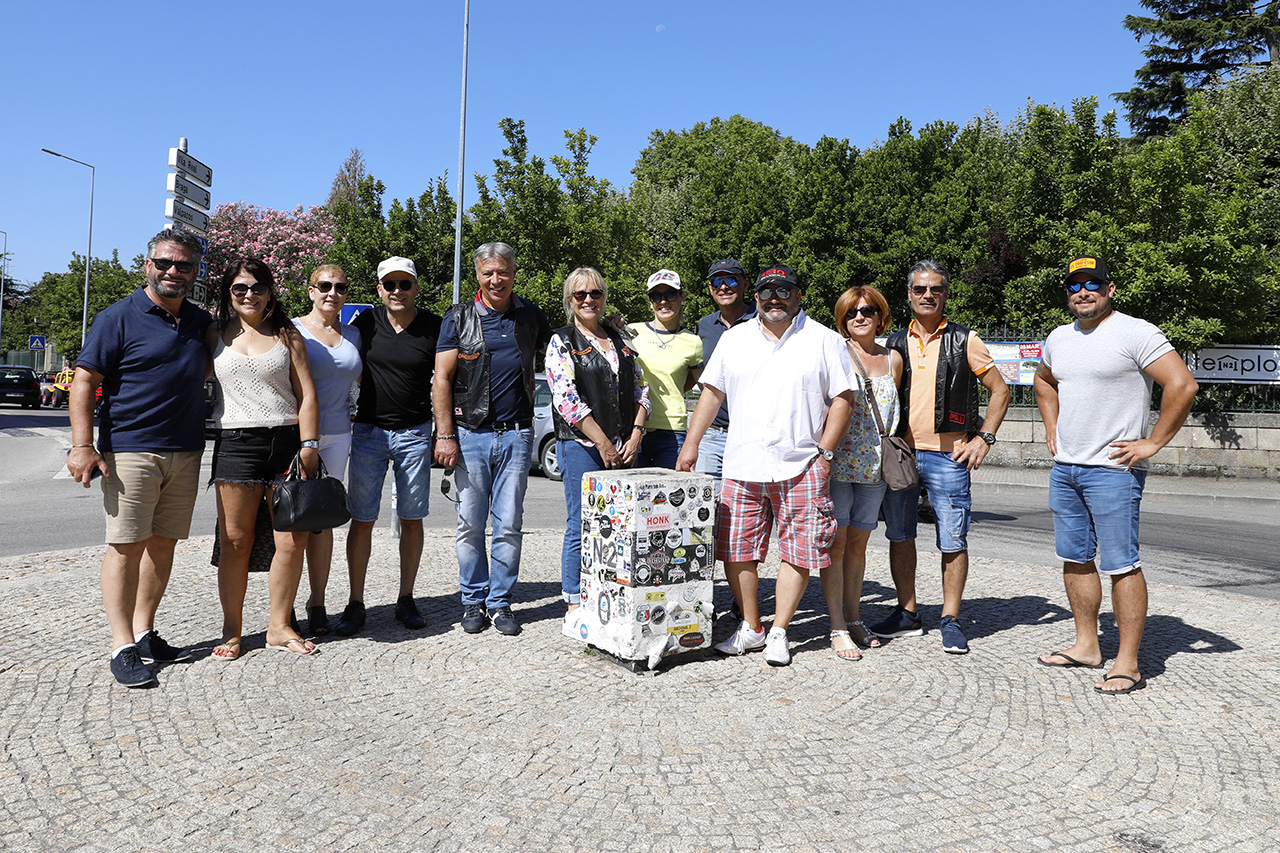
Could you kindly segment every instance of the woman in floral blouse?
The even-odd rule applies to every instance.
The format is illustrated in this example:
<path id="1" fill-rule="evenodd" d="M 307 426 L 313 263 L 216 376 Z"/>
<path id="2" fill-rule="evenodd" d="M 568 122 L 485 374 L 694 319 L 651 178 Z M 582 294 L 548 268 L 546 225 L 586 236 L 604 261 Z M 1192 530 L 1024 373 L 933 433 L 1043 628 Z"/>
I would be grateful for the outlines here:
<path id="1" fill-rule="evenodd" d="M 567 514 L 562 553 L 562 591 L 568 607 L 561 632 L 580 641 L 581 511 L 581 485 L 584 472 L 631 467 L 637 455 L 649 409 L 648 393 L 635 351 L 611 324 L 604 322 L 607 286 L 599 271 L 586 267 L 573 270 L 564 284 L 564 301 L 569 324 L 553 333 L 546 355 L 545 370 L 553 399 L 553 415 L 557 438 L 557 458 L 563 477 Z"/>
<path id="2" fill-rule="evenodd" d="M 835 307 L 836 328 L 846 340 L 847 351 L 864 392 L 860 395 L 849 428 L 836 450 L 829 482 L 838 528 L 831 546 L 831 565 L 820 573 L 830 616 L 832 646 L 838 656 L 848 661 L 861 659 L 859 648 L 879 647 L 880 642 L 859 619 L 867 541 L 877 525 L 880 505 L 887 488 L 881 477 L 881 439 L 875 416 L 868 404 L 873 397 L 888 435 L 894 433 L 899 417 L 898 385 L 904 368 L 900 356 L 877 344 L 875 337 L 889 329 L 891 317 L 886 299 L 872 286 L 854 286 L 840 296 Z"/>

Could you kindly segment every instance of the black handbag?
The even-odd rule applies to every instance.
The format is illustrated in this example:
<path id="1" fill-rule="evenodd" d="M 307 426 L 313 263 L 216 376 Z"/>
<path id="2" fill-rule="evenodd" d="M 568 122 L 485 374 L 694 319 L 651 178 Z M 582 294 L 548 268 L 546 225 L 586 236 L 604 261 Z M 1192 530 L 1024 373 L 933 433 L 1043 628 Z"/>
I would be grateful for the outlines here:
<path id="1" fill-rule="evenodd" d="M 890 490 L 899 491 L 910 489 L 919 484 L 919 475 L 914 451 L 903 438 L 887 434 L 874 394 L 873 387 L 857 354 L 849 343 L 849 351 L 858 372 L 863 388 L 865 401 L 873 413 L 881 440 L 881 470 L 882 478 Z"/>
<path id="2" fill-rule="evenodd" d="M 318 477 L 305 480 L 301 478 L 300 456 L 296 454 L 284 481 L 276 486 L 272 502 L 274 530 L 282 532 L 317 532 L 346 524 L 351 519 L 345 488 L 341 480 L 328 475 L 322 460 L 319 462 Z"/>

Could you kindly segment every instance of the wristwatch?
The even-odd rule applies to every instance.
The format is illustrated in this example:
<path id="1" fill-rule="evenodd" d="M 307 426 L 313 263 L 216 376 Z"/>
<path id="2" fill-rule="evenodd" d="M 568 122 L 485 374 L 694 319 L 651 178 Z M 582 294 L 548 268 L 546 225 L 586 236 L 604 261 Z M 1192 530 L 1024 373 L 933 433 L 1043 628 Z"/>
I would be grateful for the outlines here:
<path id="1" fill-rule="evenodd" d="M 318 449 L 318 440 L 305 440 L 300 442 L 300 447 L 305 449 L 306 448 Z"/>
<path id="2" fill-rule="evenodd" d="M 646 427 L 638 424 L 633 424 L 633 431 L 639 430 L 642 437 L 646 435 L 647 433 Z"/>
<path id="3" fill-rule="evenodd" d="M 978 432 L 977 435 L 989 446 L 996 444 L 997 439 L 995 434 L 986 432 Z"/>
<path id="4" fill-rule="evenodd" d="M 820 447 L 818 447 L 818 451 L 822 458 L 829 462 L 832 462 L 834 458 L 834 451 Z"/>

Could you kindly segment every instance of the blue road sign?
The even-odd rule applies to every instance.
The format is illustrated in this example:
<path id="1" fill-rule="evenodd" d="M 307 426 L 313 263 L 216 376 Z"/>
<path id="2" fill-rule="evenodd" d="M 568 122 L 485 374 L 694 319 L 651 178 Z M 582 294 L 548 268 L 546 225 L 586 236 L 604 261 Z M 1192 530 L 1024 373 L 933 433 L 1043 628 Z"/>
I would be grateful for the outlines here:
<path id="1" fill-rule="evenodd" d="M 46 336 L 42 335 L 29 335 L 29 350 L 36 351 L 42 351 L 46 349 Z"/>
<path id="2" fill-rule="evenodd" d="M 358 314 L 367 309 L 375 307 L 371 304 L 349 303 L 344 305 L 340 312 L 340 322 L 350 324 Z"/>

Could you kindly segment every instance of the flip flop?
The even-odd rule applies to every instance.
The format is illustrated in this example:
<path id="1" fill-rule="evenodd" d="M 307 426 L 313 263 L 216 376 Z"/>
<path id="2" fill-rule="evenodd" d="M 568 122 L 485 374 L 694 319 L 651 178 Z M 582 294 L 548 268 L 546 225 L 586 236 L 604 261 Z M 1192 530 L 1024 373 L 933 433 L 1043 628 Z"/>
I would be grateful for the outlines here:
<path id="1" fill-rule="evenodd" d="M 316 645 L 300 637 L 293 637 L 281 644 L 266 643 L 266 648 L 276 650 L 289 652 L 297 655 L 304 656 L 313 654 L 317 649 Z M 303 651 L 298 651 L 290 647 L 296 644 L 301 644 Z"/>
<path id="2" fill-rule="evenodd" d="M 212 659 L 222 662 L 228 662 L 236 660 L 242 655 L 240 638 L 232 640 L 226 640 L 214 647 L 210 655 Z M 221 655 L 217 654 L 217 650 L 221 648 L 232 650 L 235 654 L 227 655 Z"/>
<path id="3" fill-rule="evenodd" d="M 1062 652 L 1053 652 L 1048 654 L 1049 657 L 1060 657 L 1065 659 L 1069 663 L 1057 663 L 1044 660 L 1043 657 L 1038 658 L 1038 662 L 1042 665 L 1050 667 L 1065 668 L 1083 668 L 1098 669 L 1103 667 L 1103 661 L 1096 665 L 1087 664 L 1072 657 Z"/>
<path id="4" fill-rule="evenodd" d="M 1131 686 L 1118 690 L 1105 690 L 1097 686 L 1093 687 L 1095 691 L 1101 694 L 1108 695 L 1117 695 L 1126 694 L 1143 689 L 1146 685 L 1145 679 L 1140 677 L 1136 679 L 1130 676 L 1119 674 L 1115 674 L 1104 677 L 1103 682 L 1118 679 L 1122 679 L 1132 682 Z"/>

